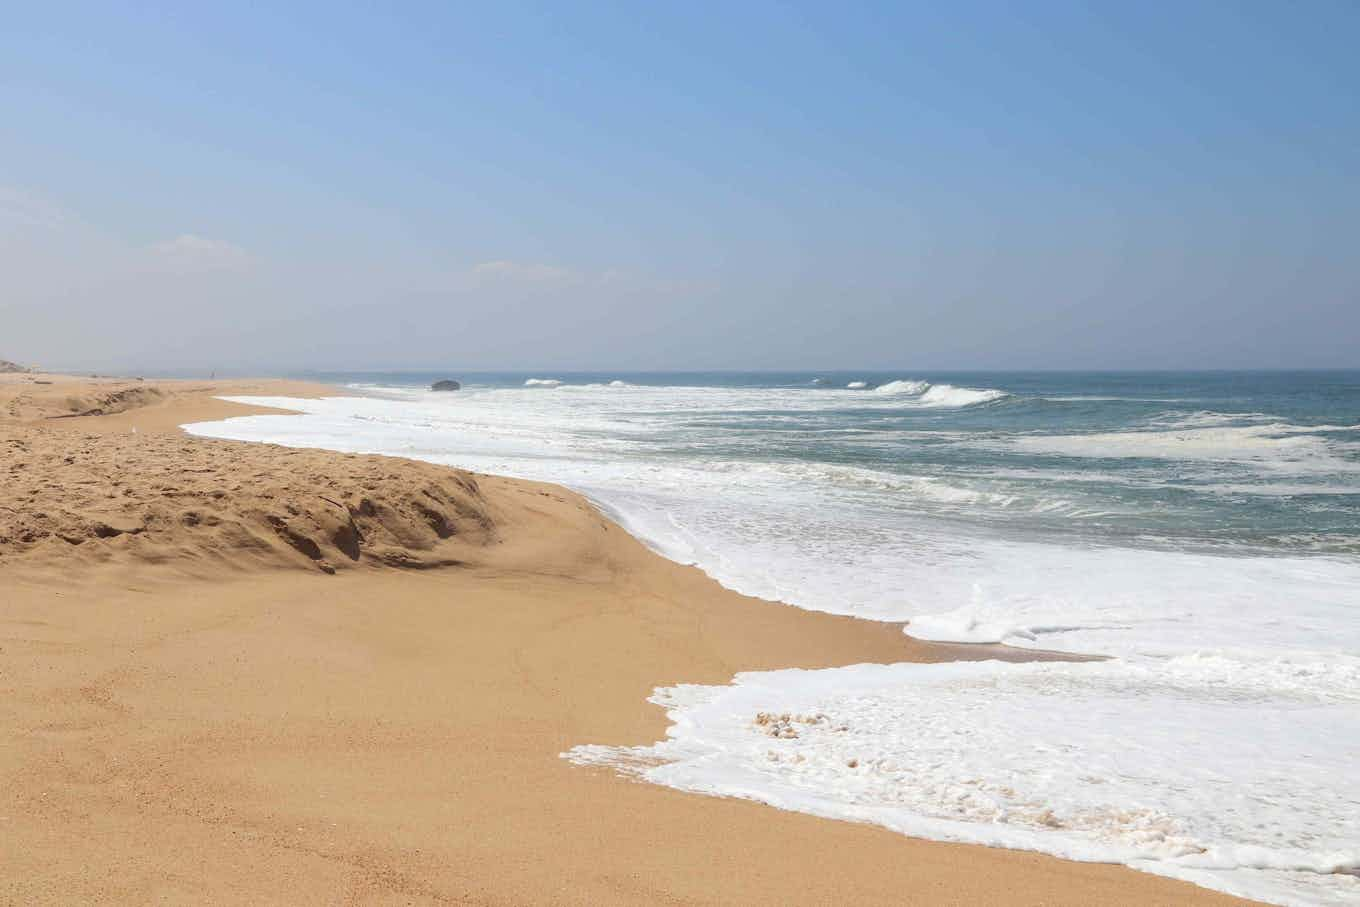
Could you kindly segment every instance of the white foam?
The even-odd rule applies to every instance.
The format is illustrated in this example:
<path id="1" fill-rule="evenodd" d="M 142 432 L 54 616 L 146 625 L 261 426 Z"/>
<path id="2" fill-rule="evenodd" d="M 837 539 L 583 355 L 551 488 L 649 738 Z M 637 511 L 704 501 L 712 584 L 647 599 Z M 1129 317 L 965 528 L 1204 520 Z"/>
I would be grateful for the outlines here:
<path id="1" fill-rule="evenodd" d="M 1006 392 L 994 389 L 962 388 L 945 384 L 941 385 L 932 385 L 920 395 L 921 404 L 926 406 L 957 407 L 970 406 L 994 401 L 1009 396 Z"/>
<path id="2" fill-rule="evenodd" d="M 1359 431 L 1360 427 L 1331 425 L 1307 426 L 1277 422 L 1257 422 L 1247 425 L 1222 425 L 1202 418 L 1190 424 L 1211 427 L 1191 427 L 1167 430 L 1145 430 L 1062 435 L 1035 435 L 1013 439 L 1009 443 L 1028 452 L 1087 458 L 1146 458 L 1176 460 L 1233 462 L 1254 464 L 1283 463 L 1295 467 L 1312 465 L 1321 471 L 1360 472 L 1360 465 L 1343 455 L 1360 449 L 1360 444 L 1328 438 L 1324 435 Z"/>
<path id="3" fill-rule="evenodd" d="M 524 383 L 524 387 L 556 387 L 560 386 L 564 383 L 559 379 L 528 378 Z"/>
<path id="4" fill-rule="evenodd" d="M 863 381 L 851 381 L 846 385 L 847 389 L 864 389 L 868 387 L 867 382 Z"/>
<path id="5" fill-rule="evenodd" d="M 1256 412 L 1236 413 L 1225 413 L 1208 410 L 1200 410 L 1193 412 L 1170 412 L 1151 419 L 1151 424 L 1171 428 L 1196 428 L 1238 424 L 1243 423 L 1269 423 L 1279 421 L 1268 414 Z"/>
<path id="6" fill-rule="evenodd" d="M 1261 682 L 1258 670 L 1221 659 L 1181 658 L 1159 666 L 1127 663 L 979 663 L 867 665 L 824 671 L 785 671 L 739 674 L 731 686 L 660 688 L 652 700 L 667 707 L 672 724 L 665 741 L 646 747 L 580 746 L 563 755 L 576 762 L 608 765 L 681 790 L 754 799 L 787 809 L 877 824 L 915 836 L 1032 850 L 1080 860 L 1117 862 L 1250 897 L 1287 903 L 1343 904 L 1360 897 L 1360 880 L 1346 873 L 1360 868 L 1360 796 L 1345 779 L 1360 756 L 1360 663 L 1353 660 L 1326 677 L 1307 678 L 1287 690 Z"/>
<path id="7" fill-rule="evenodd" d="M 900 379 L 886 382 L 874 388 L 874 392 L 878 394 L 889 395 L 895 394 L 920 395 L 930 386 L 929 381 Z"/>

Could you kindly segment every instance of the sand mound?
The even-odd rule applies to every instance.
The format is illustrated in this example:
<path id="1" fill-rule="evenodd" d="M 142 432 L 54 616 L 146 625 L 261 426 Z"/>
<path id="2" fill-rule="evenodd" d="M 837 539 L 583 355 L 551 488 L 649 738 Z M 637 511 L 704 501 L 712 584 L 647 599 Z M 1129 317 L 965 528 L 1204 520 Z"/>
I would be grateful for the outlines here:
<path id="1" fill-rule="evenodd" d="M 0 386 L 0 418 L 22 421 L 28 421 L 121 413 L 169 400 L 179 395 L 178 391 L 169 390 L 149 383 L 120 379 L 75 379 L 65 376 L 6 373 Z"/>
<path id="2" fill-rule="evenodd" d="M 498 537 L 492 509 L 473 475 L 444 467 L 378 456 L 349 456 L 264 445 L 210 441 L 184 436 L 175 425 L 249 408 L 214 400 L 214 394 L 251 391 L 249 382 L 232 385 L 22 375 L 0 381 L 0 564 L 59 564 L 63 569 L 110 562 L 168 563 L 194 574 L 220 568 L 297 567 L 328 572 L 361 565 L 419 568 L 457 564 Z"/>
<path id="3" fill-rule="evenodd" d="M 417 568 L 458 564 L 469 551 L 496 540 L 495 520 L 474 476 L 448 468 L 376 456 L 346 456 L 271 446 L 197 440 L 173 435 L 79 435 L 26 426 L 14 426 L 0 434 L 0 469 L 6 494 L 0 505 L 0 562 L 62 558 L 75 564 L 117 561 L 176 562 L 185 567 L 278 565 L 333 571 L 362 564 Z"/>
<path id="4" fill-rule="evenodd" d="M 160 389 L 153 386 L 136 386 L 90 396 L 70 395 L 63 400 L 67 413 L 55 414 L 48 417 L 63 417 L 113 414 L 148 405 L 160 401 L 164 395 Z"/>

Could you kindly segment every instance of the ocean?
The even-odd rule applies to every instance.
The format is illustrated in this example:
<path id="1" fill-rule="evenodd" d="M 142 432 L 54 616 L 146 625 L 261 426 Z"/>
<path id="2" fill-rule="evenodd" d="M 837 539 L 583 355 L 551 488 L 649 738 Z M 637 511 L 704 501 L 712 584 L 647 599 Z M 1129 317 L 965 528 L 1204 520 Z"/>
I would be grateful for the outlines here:
<path id="1" fill-rule="evenodd" d="M 1272 903 L 1360 903 L 1360 525 L 1360 371 L 1089 373 L 1061 372 L 346 373 L 306 375 L 347 387 L 353 395 L 319 400 L 242 398 L 301 411 L 299 415 L 259 415 L 188 427 L 196 435 L 405 456 L 494 473 L 558 482 L 582 492 L 662 555 L 699 566 L 729 588 L 807 608 L 898 622 L 920 639 L 983 642 L 1105 656 L 1101 661 L 875 666 L 739 674 L 729 686 L 679 686 L 655 692 L 675 723 L 665 741 L 627 749 L 587 740 L 564 756 L 687 790 L 743 797 L 827 816 L 873 822 L 914 835 L 1036 850 L 1076 859 L 1114 861 Z M 464 382 L 456 393 L 427 390 L 440 377 Z"/>

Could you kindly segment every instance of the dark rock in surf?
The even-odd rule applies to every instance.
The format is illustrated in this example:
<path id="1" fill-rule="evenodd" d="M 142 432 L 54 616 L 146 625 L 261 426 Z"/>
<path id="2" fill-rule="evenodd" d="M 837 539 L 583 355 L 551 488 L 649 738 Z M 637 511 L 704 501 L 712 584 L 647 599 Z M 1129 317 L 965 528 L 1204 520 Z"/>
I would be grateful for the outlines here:
<path id="1" fill-rule="evenodd" d="M 431 390 L 436 391 L 456 391 L 460 389 L 461 385 L 458 381 L 445 379 L 432 383 Z"/>

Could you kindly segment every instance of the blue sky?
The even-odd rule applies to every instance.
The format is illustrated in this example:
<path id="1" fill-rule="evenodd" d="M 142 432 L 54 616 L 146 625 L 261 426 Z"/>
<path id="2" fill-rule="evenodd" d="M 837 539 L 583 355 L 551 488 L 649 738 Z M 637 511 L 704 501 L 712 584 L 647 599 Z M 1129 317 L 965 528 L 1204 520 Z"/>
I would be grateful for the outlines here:
<path id="1" fill-rule="evenodd" d="M 100 368 L 208 367 L 919 368 L 1360 366 L 1360 53 L 1360 4 L 1315 2 L 1150 4 L 419 4 L 356 6 L 47 5 L 7 10 L 0 58 L 0 357 Z"/>

